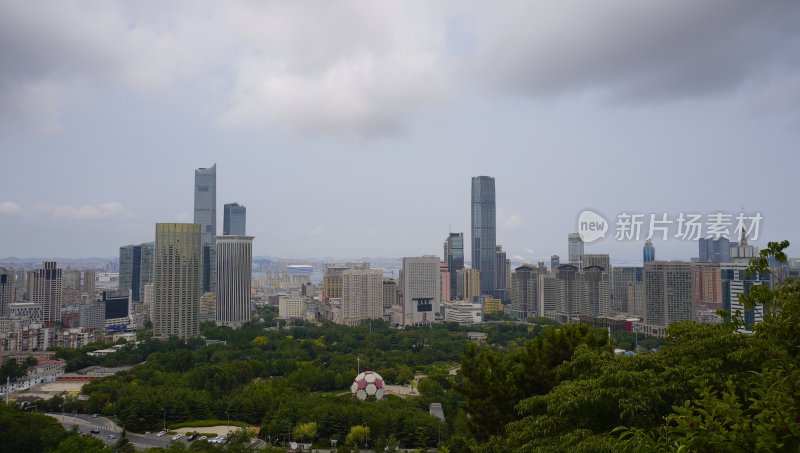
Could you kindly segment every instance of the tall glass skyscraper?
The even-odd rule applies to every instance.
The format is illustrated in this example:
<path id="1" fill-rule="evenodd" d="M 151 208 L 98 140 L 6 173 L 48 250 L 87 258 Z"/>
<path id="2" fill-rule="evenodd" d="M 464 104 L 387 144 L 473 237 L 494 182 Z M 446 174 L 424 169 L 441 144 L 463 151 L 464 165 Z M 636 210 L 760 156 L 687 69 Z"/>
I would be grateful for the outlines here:
<path id="1" fill-rule="evenodd" d="M 201 225 L 202 265 L 200 286 L 203 292 L 211 292 L 215 290 L 216 274 L 216 255 L 215 238 L 217 233 L 216 220 L 216 164 L 209 168 L 199 168 L 195 170 L 194 209 L 194 223 Z"/>
<path id="2" fill-rule="evenodd" d="M 655 249 L 651 241 L 648 239 L 645 243 L 643 250 L 643 262 L 646 263 L 650 262 L 655 261 Z"/>
<path id="3" fill-rule="evenodd" d="M 242 236 L 246 235 L 246 208 L 238 203 L 230 203 L 224 205 L 223 231 L 223 235 L 237 235 Z"/>
<path id="4" fill-rule="evenodd" d="M 699 248 L 699 262 L 716 263 L 727 263 L 731 262 L 731 248 L 729 239 L 722 237 L 717 239 L 705 238 L 700 238 L 698 242 Z"/>
<path id="5" fill-rule="evenodd" d="M 464 269 L 464 246 L 463 233 L 450 233 L 444 245 L 444 257 L 447 264 L 450 275 L 450 296 L 451 300 L 455 300 L 458 294 L 457 271 Z"/>
<path id="6" fill-rule="evenodd" d="M 481 294 L 493 295 L 496 288 L 495 266 L 496 244 L 496 214 L 495 191 L 495 178 L 487 176 L 472 177 L 471 216 L 472 248 L 472 267 L 480 271 L 480 286 Z"/>

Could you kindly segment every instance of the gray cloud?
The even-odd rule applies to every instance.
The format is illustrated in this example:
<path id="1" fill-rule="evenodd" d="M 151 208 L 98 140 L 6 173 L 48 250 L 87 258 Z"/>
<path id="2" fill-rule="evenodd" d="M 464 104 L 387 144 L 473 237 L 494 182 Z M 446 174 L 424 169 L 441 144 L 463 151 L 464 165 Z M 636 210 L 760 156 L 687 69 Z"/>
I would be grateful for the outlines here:
<path id="1" fill-rule="evenodd" d="M 521 1 L 503 2 L 502 6 L 477 3 L 473 10 L 477 47 L 473 66 L 479 79 L 495 89 L 534 96 L 548 96 L 583 90 L 600 90 L 619 100 L 652 101 L 729 92 L 745 85 L 781 83 L 782 74 L 796 73 L 800 65 L 800 10 L 794 2 L 780 0 L 755 2 L 744 0 L 673 1 L 647 0 L 633 2 L 625 0 L 537 2 Z M 758 91 L 762 86 L 751 86 Z"/>
<path id="2" fill-rule="evenodd" d="M 60 93 L 68 88 L 85 88 L 80 94 L 89 93 L 94 84 L 107 84 L 145 92 L 167 89 L 177 81 L 201 84 L 221 124 L 233 127 L 276 126 L 299 130 L 343 131 L 365 136 L 397 131 L 417 109 L 446 98 L 449 84 L 443 60 L 444 31 L 426 2 L 388 3 L 348 0 L 322 3 L 302 1 L 282 3 L 226 2 L 182 2 L 166 5 L 154 3 L 12 2 L 0 2 L 0 101 L 0 123 L 8 125 L 17 122 L 36 123 L 42 116 L 57 117 Z"/>

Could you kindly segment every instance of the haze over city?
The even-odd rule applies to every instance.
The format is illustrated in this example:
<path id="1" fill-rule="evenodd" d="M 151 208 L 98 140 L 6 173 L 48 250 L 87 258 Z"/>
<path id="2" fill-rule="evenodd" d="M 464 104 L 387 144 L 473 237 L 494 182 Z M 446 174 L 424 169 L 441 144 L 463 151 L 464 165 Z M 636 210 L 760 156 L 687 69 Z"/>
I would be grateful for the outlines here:
<path id="1" fill-rule="evenodd" d="M 553 254 L 566 255 L 566 234 L 575 231 L 578 213 L 589 207 L 612 220 L 619 212 L 668 213 L 760 212 L 764 217 L 756 245 L 785 238 L 797 244 L 800 219 L 794 202 L 800 108 L 800 10 L 790 2 L 675 1 L 671 2 L 506 2 L 502 7 L 474 2 L 425 2 L 381 3 L 352 1 L 327 3 L 159 2 L 101 4 L 1 2 L 0 16 L 0 257 L 114 257 L 122 244 L 153 241 L 155 222 L 192 222 L 193 169 L 217 164 L 217 204 L 239 202 L 248 207 L 248 233 L 256 236 L 253 254 L 290 258 L 440 255 L 447 231 L 470 233 L 470 177 L 493 175 L 497 192 L 497 241 L 515 261 L 541 261 Z M 587 252 L 611 254 L 615 261 L 639 261 L 643 243 L 606 240 L 587 246 Z M 654 240 L 659 259 L 687 259 L 697 252 L 696 242 Z"/>

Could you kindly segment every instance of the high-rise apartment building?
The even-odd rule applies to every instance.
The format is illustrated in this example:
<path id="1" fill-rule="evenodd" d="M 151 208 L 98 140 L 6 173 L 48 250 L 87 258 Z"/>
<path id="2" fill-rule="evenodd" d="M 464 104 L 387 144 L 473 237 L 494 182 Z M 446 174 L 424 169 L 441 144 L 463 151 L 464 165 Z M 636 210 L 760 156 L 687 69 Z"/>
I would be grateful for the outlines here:
<path id="1" fill-rule="evenodd" d="M 398 304 L 398 290 L 396 281 L 392 278 L 385 277 L 383 280 L 383 306 L 384 310 L 392 309 L 392 305 L 393 306 Z"/>
<path id="2" fill-rule="evenodd" d="M 447 301 L 451 300 L 450 287 L 450 275 L 446 261 L 440 261 L 440 285 L 441 301 Z"/>
<path id="3" fill-rule="evenodd" d="M 366 262 L 351 262 L 349 263 L 340 263 L 336 264 L 326 263 L 323 275 L 323 282 L 322 301 L 328 301 L 331 299 L 340 299 L 342 296 L 342 275 L 345 270 L 352 269 L 370 269 L 370 263 Z"/>
<path id="4" fill-rule="evenodd" d="M 601 267 L 605 271 L 611 272 L 610 257 L 608 254 L 582 254 L 581 264 L 583 268 L 594 266 Z"/>
<path id="5" fill-rule="evenodd" d="M 462 299 L 471 302 L 473 298 L 481 295 L 481 290 L 480 285 L 481 281 L 480 276 L 480 271 L 473 268 L 465 268 L 460 271 L 461 275 L 460 280 L 462 284 L 459 293 Z"/>
<path id="6" fill-rule="evenodd" d="M 539 276 L 538 288 L 539 292 L 538 296 L 540 311 L 540 316 L 546 317 L 555 318 L 558 310 L 559 300 L 559 286 L 558 281 L 554 273 L 546 274 L 542 274 L 540 271 Z"/>
<path id="7" fill-rule="evenodd" d="M 216 164 L 209 168 L 199 168 L 195 170 L 194 195 L 194 223 L 201 225 L 202 258 L 201 279 L 199 283 L 201 292 L 214 292 L 216 280 L 215 248 L 215 238 L 217 234 L 216 219 Z"/>
<path id="8" fill-rule="evenodd" d="M 584 243 L 581 238 L 579 233 L 570 233 L 568 236 L 568 250 L 569 264 L 580 266 L 582 262 L 582 258 L 584 254 Z"/>
<path id="9" fill-rule="evenodd" d="M 30 302 L 39 304 L 41 311 L 41 318 L 43 322 L 61 322 L 62 296 L 63 287 L 62 276 L 62 269 L 57 267 L 56 262 L 46 262 L 43 263 L 42 268 L 29 272 L 28 277 L 28 292 Z"/>
<path id="10" fill-rule="evenodd" d="M 450 300 L 454 300 L 458 298 L 457 272 L 464 269 L 464 244 L 463 233 L 450 233 L 444 244 L 444 256 L 447 263 L 450 281 Z"/>
<path id="11" fill-rule="evenodd" d="M 439 290 L 439 258 L 435 256 L 423 256 L 419 257 L 407 257 L 403 258 L 401 282 L 404 311 L 404 325 L 418 325 L 431 323 L 436 320 L 436 314 L 440 312 L 440 304 L 441 298 Z"/>
<path id="12" fill-rule="evenodd" d="M 692 320 L 693 316 L 692 309 L 692 285 L 691 264 L 687 262 L 673 261 L 653 261 L 644 265 L 644 273 L 645 319 L 648 324 L 667 326 L 672 323 L 685 320 Z"/>
<path id="13" fill-rule="evenodd" d="M 255 237 L 239 235 L 223 235 L 216 238 L 217 285 L 216 290 L 216 307 L 215 314 L 217 324 L 238 327 L 250 320 L 252 308 L 251 301 L 252 255 L 252 243 Z"/>
<path id="14" fill-rule="evenodd" d="M 154 296 L 152 310 L 153 335 L 160 337 L 177 336 L 183 338 L 198 336 L 198 310 L 200 291 L 199 279 L 202 261 L 201 256 L 202 245 L 201 238 L 201 224 L 170 223 L 157 223 L 156 227 L 154 279 Z"/>
<path id="15" fill-rule="evenodd" d="M 88 270 L 83 271 L 83 278 L 81 284 L 81 290 L 85 294 L 89 294 L 89 300 L 94 299 L 95 284 L 96 276 L 93 270 Z M 150 266 L 151 272 L 151 276 L 153 267 Z"/>
<path id="16" fill-rule="evenodd" d="M 650 239 L 647 239 L 643 248 L 643 263 L 655 261 L 655 248 L 652 243 Z"/>
<path id="17" fill-rule="evenodd" d="M 523 265 L 516 268 L 511 275 L 511 314 L 521 321 L 525 321 L 529 318 L 542 316 L 539 301 L 539 274 L 537 269 L 529 265 Z"/>
<path id="18" fill-rule="evenodd" d="M 223 231 L 223 235 L 233 235 L 246 236 L 246 207 L 237 203 L 224 204 Z"/>
<path id="19" fill-rule="evenodd" d="M 496 245 L 495 268 L 496 290 L 494 296 L 503 300 L 508 299 L 508 290 L 510 286 L 510 263 L 505 252 L 502 249 L 501 245 Z"/>
<path id="20" fill-rule="evenodd" d="M 72 290 L 81 290 L 81 271 L 76 269 L 67 268 L 63 270 L 62 275 L 62 288 L 65 290 L 69 289 Z"/>
<path id="21" fill-rule="evenodd" d="M 600 316 L 607 316 L 611 314 L 610 293 L 610 274 L 605 268 L 595 265 L 589 265 L 582 269 L 582 277 L 586 285 L 586 306 L 581 310 L 581 314 L 597 317 Z M 585 257 L 590 255 L 583 255 Z"/>
<path id="22" fill-rule="evenodd" d="M 628 306 L 626 312 L 630 315 L 639 317 L 644 319 L 646 314 L 646 303 L 644 291 L 644 284 L 641 282 L 630 282 L 627 287 L 627 300 Z"/>
<path id="23" fill-rule="evenodd" d="M 692 265 L 693 295 L 692 299 L 694 304 L 701 304 L 722 307 L 722 283 L 720 263 L 694 262 Z"/>
<path id="24" fill-rule="evenodd" d="M 641 283 L 643 278 L 643 267 L 633 266 L 617 266 L 612 268 L 612 288 L 611 299 L 612 309 L 620 313 L 628 312 L 629 305 L 628 296 L 628 285 L 631 283 Z"/>
<path id="25" fill-rule="evenodd" d="M 342 272 L 342 285 L 341 322 L 348 325 L 356 325 L 364 320 L 371 319 L 382 319 L 384 314 L 383 303 L 383 271 L 379 269 L 348 269 Z"/>
<path id="26" fill-rule="evenodd" d="M 472 177 L 471 215 L 472 251 L 472 267 L 480 271 L 481 284 L 480 289 L 482 294 L 492 295 L 497 288 L 495 271 L 496 249 L 496 215 L 495 192 L 495 178 L 486 176 Z"/>
<path id="27" fill-rule="evenodd" d="M 15 297 L 14 274 L 6 269 L 1 267 L 0 268 L 0 317 L 7 316 L 8 314 L 8 305 L 15 302 Z"/>
<path id="28" fill-rule="evenodd" d="M 582 277 L 579 267 L 581 263 L 579 261 L 576 265 L 570 264 L 562 264 L 558 269 L 556 276 L 558 287 L 558 298 L 557 312 L 562 315 L 564 321 L 565 321 L 579 314 L 583 314 L 587 306 L 587 289 Z"/>

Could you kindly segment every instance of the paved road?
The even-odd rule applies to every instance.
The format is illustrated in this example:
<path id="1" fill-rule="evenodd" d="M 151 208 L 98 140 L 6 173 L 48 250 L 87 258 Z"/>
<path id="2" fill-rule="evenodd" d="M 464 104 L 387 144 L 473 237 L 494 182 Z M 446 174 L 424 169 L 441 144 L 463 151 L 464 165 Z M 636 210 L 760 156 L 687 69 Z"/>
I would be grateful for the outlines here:
<path id="1" fill-rule="evenodd" d="M 100 439 L 107 445 L 112 445 L 117 442 L 123 429 L 112 420 L 101 416 L 94 417 L 90 415 L 84 414 L 67 413 L 62 415 L 58 413 L 47 413 L 46 415 L 50 416 L 58 420 L 66 429 L 70 430 L 73 426 L 77 426 L 81 434 L 91 435 Z M 154 447 L 166 447 L 173 441 L 170 435 L 159 436 L 155 433 L 150 433 L 140 434 L 127 431 L 126 435 L 129 440 L 137 450 L 143 450 Z M 267 445 L 263 440 L 255 440 L 251 446 L 254 449 L 260 449 Z M 191 442 L 186 439 L 186 437 L 182 437 L 179 441 L 188 446 Z M 96 433 L 91 433 L 92 430 L 100 432 Z"/>
<path id="2" fill-rule="evenodd" d="M 57 419 L 67 429 L 72 429 L 73 426 L 78 426 L 79 431 L 83 434 L 92 435 L 100 439 L 105 443 L 109 445 L 116 443 L 122 431 L 122 427 L 118 426 L 111 420 L 105 417 L 93 417 L 89 415 L 72 413 L 66 414 L 48 413 L 47 415 Z M 130 442 L 138 449 L 145 449 L 153 447 L 167 447 L 172 440 L 169 436 L 158 437 L 156 433 L 144 434 L 133 433 L 128 431 L 126 435 Z M 100 432 L 98 433 L 91 433 L 92 429 Z M 184 437 L 182 441 L 188 444 Z"/>

